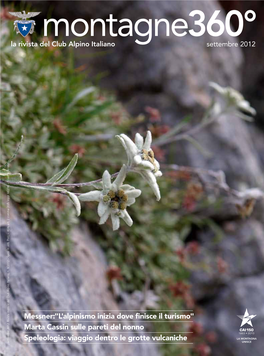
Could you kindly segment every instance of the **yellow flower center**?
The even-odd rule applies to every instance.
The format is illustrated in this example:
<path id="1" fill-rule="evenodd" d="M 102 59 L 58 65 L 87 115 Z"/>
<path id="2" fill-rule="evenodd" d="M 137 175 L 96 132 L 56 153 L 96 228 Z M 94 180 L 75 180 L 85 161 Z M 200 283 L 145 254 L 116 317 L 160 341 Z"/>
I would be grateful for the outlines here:
<path id="1" fill-rule="evenodd" d="M 146 149 L 143 149 L 142 152 L 142 159 L 150 162 L 154 165 L 154 173 L 158 171 L 158 168 L 155 161 L 155 158 L 153 150 L 151 148 L 148 152 Z"/>
<path id="2" fill-rule="evenodd" d="M 109 191 L 108 194 L 103 197 L 104 202 L 109 202 L 109 207 L 114 209 L 118 209 L 125 210 L 127 206 L 126 203 L 128 199 L 127 195 L 125 194 L 124 190 L 121 189 L 116 192 L 115 192 L 112 190 Z"/>

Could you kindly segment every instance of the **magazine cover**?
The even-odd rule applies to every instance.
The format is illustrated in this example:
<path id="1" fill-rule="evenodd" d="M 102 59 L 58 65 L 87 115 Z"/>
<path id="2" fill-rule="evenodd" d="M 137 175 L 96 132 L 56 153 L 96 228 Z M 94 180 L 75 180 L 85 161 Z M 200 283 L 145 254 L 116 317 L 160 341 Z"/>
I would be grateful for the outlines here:
<path id="1" fill-rule="evenodd" d="M 1 104 L 0 185 L 1 189 L 0 306 L 0 356 L 262 356 L 264 348 L 264 213 L 264 1 L 155 0 L 119 1 L 33 1 L 2 1 L 0 10 Z"/>

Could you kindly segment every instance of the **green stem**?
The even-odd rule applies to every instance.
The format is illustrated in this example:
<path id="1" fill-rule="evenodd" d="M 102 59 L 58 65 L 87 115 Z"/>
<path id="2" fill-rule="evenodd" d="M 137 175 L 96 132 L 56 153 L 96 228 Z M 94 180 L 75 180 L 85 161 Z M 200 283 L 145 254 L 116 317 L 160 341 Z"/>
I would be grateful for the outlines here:
<path id="1" fill-rule="evenodd" d="M 31 183 L 23 181 L 18 182 L 14 182 L 5 180 L 0 180 L 0 184 L 9 186 L 25 188 L 41 189 L 42 187 L 53 188 L 78 188 L 87 186 L 91 186 L 102 181 L 102 178 L 96 180 L 88 182 L 81 183 L 67 184 L 61 184 L 43 183 Z M 117 176 L 119 172 L 117 172 L 113 174 L 110 176 L 113 178 Z M 65 194 L 67 193 L 59 192 L 58 190 L 58 193 L 66 195 Z M 77 193 L 75 193 L 75 195 L 80 195 Z"/>

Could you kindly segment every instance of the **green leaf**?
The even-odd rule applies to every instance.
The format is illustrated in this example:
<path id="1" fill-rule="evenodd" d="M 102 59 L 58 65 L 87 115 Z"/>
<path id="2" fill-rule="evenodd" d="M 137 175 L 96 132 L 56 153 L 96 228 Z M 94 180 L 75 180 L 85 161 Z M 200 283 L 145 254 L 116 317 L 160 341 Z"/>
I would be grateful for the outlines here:
<path id="1" fill-rule="evenodd" d="M 206 157 L 210 157 L 212 156 L 210 152 L 203 147 L 202 146 L 199 142 L 192 137 L 187 135 L 186 135 L 185 139 L 189 142 L 193 144 L 196 148 L 197 149 Z"/>
<path id="2" fill-rule="evenodd" d="M 71 103 L 67 106 L 66 110 L 68 111 L 71 108 L 81 99 L 85 96 L 91 93 L 95 90 L 95 87 L 90 87 L 86 88 L 79 92 L 74 98 Z"/>
<path id="3" fill-rule="evenodd" d="M 105 110 L 113 104 L 113 101 L 111 100 L 105 102 L 99 106 L 95 107 L 94 109 L 90 111 L 85 115 L 75 122 L 74 123 L 75 126 L 79 125 L 86 121 L 88 119 L 99 114 L 103 111 Z"/>
<path id="4" fill-rule="evenodd" d="M 186 237 L 190 234 L 191 230 L 191 225 L 185 225 L 181 230 L 179 236 L 180 234 L 180 238 L 182 241 L 186 239 Z"/>
<path id="5" fill-rule="evenodd" d="M 80 202 L 78 198 L 75 194 L 70 192 L 63 188 L 50 186 L 33 186 L 28 185 L 24 186 L 17 185 L 18 187 L 35 190 L 42 190 L 54 193 L 63 193 L 68 196 L 71 201 L 74 205 L 76 209 L 77 213 L 77 216 L 79 216 L 81 212 L 81 207 Z"/>
<path id="6" fill-rule="evenodd" d="M 78 154 L 76 153 L 66 168 L 65 168 L 56 174 L 50 179 L 45 183 L 52 183 L 52 185 L 60 184 L 66 180 L 69 177 L 76 165 L 78 160 Z"/>
<path id="7" fill-rule="evenodd" d="M 3 166 L 0 166 L 0 169 L 4 169 L 8 167 L 8 166 L 17 156 L 21 147 L 23 140 L 23 136 L 22 134 L 21 139 L 12 157 L 9 159 L 7 161 Z M 21 177 L 20 181 L 22 179 L 22 175 Z M 15 120 L 10 120 L 13 121 Z"/>
<path id="8" fill-rule="evenodd" d="M 162 142 L 167 139 L 171 137 L 179 132 L 189 123 L 192 118 L 192 116 L 186 116 L 183 120 L 172 128 L 166 133 L 160 136 L 160 137 L 153 141 L 153 145 L 157 144 L 158 143 Z"/>
<path id="9" fill-rule="evenodd" d="M 42 190 L 51 192 L 56 193 L 62 192 L 67 193 L 67 190 L 59 187 L 47 186 L 28 185 L 22 185 L 13 183 L 12 186 L 15 186 L 21 188 L 36 190 Z"/>
<path id="10" fill-rule="evenodd" d="M 5 169 L 1 169 L 0 172 L 0 179 L 9 181 L 14 182 L 18 182 L 22 180 L 22 175 L 19 173 L 12 173 Z"/>

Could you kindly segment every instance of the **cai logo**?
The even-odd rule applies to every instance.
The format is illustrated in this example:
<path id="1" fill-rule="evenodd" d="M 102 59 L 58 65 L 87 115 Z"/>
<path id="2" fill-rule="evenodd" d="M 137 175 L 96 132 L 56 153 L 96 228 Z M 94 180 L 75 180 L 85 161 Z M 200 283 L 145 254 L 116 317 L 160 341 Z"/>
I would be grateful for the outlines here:
<path id="1" fill-rule="evenodd" d="M 251 326 L 252 327 L 253 327 L 252 320 L 252 319 L 256 317 L 256 315 L 251 315 L 249 314 L 247 308 L 244 314 L 245 315 L 237 315 L 242 321 L 240 327 L 240 328 L 247 324 Z"/>
<path id="2" fill-rule="evenodd" d="M 12 15 L 22 19 L 23 20 L 15 20 L 14 23 L 14 29 L 16 30 L 17 34 L 19 33 L 24 37 L 25 37 L 29 34 L 32 34 L 34 31 L 34 27 L 36 24 L 34 20 L 26 20 L 29 18 L 34 17 L 40 14 L 40 12 L 28 12 L 26 15 L 25 11 L 21 12 L 8 12 Z"/>
<path id="3" fill-rule="evenodd" d="M 246 308 L 244 315 L 238 315 L 236 316 L 242 320 L 241 323 L 239 330 L 239 335 L 236 339 L 242 343 L 252 344 L 255 341 L 257 341 L 257 337 L 255 335 L 255 331 L 252 323 L 252 319 L 253 319 L 258 315 L 253 315 L 249 314 L 248 310 Z"/>

